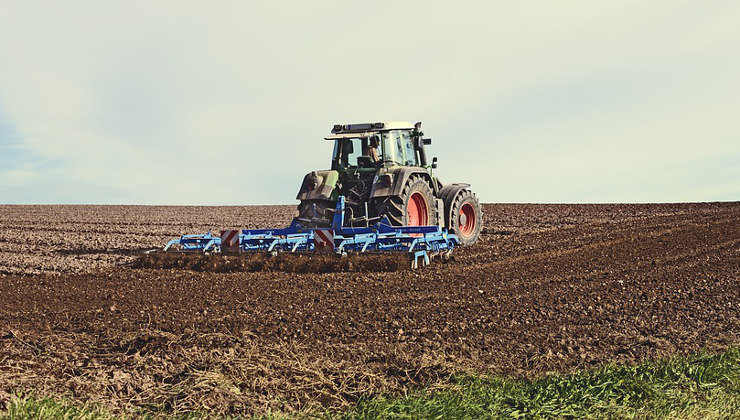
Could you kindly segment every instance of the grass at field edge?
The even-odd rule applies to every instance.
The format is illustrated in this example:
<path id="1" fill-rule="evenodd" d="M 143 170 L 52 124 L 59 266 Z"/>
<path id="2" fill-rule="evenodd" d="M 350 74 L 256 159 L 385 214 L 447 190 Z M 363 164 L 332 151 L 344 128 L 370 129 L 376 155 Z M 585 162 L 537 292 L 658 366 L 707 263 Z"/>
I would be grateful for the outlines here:
<path id="1" fill-rule="evenodd" d="M 360 401 L 352 410 L 342 413 L 299 413 L 297 417 L 313 417 L 331 419 L 416 418 L 512 418 L 695 418 L 740 419 L 740 347 L 733 347 L 722 353 L 714 354 L 701 352 L 689 357 L 677 357 L 647 362 L 634 366 L 609 364 L 596 369 L 569 375 L 549 375 L 533 381 L 518 380 L 495 376 L 452 376 L 447 390 L 430 392 L 422 391 L 413 392 L 403 397 L 377 396 Z M 65 400 L 35 397 L 31 394 L 16 394 L 7 404 L 6 410 L 0 413 L 0 419 L 77 419 L 91 420 L 120 418 L 94 406 L 73 403 Z M 222 418 L 262 418 L 277 419 L 290 417 L 283 414 L 270 414 L 260 417 L 223 417 L 207 412 L 190 413 L 142 412 L 136 417 L 179 419 Z"/>

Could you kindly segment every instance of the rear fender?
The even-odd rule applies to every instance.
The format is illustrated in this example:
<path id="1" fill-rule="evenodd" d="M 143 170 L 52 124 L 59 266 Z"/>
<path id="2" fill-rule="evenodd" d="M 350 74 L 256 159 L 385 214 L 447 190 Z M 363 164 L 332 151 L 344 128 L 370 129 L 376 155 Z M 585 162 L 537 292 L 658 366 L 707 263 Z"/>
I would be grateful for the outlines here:
<path id="1" fill-rule="evenodd" d="M 301 201 L 306 200 L 317 200 L 321 199 L 326 200 L 332 200 L 336 199 L 336 194 L 334 194 L 339 177 L 338 171 L 330 170 L 326 170 L 322 171 L 314 171 L 306 175 L 296 198 Z"/>
<path id="2" fill-rule="evenodd" d="M 419 175 L 426 179 L 433 191 L 435 196 L 437 196 L 437 183 L 433 181 L 432 176 L 426 171 L 420 168 L 414 167 L 390 167 L 392 168 L 382 169 L 377 173 L 372 186 L 370 198 L 384 197 L 389 196 L 400 195 L 409 178 L 413 175 Z M 390 176 L 390 184 L 388 181 L 388 176 Z"/>

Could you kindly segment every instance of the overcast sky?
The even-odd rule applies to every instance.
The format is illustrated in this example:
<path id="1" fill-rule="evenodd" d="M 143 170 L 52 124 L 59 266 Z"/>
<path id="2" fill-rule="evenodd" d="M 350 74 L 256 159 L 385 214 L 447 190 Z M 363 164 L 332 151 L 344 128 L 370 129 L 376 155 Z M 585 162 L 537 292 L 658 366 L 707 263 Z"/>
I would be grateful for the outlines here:
<path id="1" fill-rule="evenodd" d="M 435 173 L 445 182 L 469 182 L 484 202 L 643 202 L 740 200 L 740 3 L 736 1 L 495 1 L 323 2 L 49 1 L 0 1 L 0 203 L 242 204 L 293 203 L 304 173 L 329 167 L 331 144 L 321 139 L 335 123 L 399 120 L 421 121 L 440 165 Z"/>

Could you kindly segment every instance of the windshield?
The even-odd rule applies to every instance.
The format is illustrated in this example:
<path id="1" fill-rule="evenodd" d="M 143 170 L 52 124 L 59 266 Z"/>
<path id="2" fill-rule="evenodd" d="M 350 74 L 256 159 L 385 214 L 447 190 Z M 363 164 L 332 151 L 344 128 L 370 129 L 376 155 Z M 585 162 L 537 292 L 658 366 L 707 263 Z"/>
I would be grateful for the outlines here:
<path id="1" fill-rule="evenodd" d="M 383 140 L 383 161 L 389 163 L 405 166 L 418 166 L 417 154 L 412 142 L 410 132 L 395 130 L 386 132 L 382 134 Z"/>
<path id="2" fill-rule="evenodd" d="M 405 166 L 419 166 L 418 153 L 413 144 L 411 133 L 406 130 L 392 130 L 368 137 L 344 138 L 335 140 L 333 159 L 333 168 L 361 168 L 376 167 L 381 164 Z"/>

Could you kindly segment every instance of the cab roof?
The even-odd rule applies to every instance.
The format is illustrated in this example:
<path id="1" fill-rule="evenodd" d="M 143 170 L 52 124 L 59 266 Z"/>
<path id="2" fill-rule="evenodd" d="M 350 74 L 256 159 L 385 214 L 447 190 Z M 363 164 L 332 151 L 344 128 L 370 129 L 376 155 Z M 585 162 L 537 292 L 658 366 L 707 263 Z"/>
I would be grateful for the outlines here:
<path id="1" fill-rule="evenodd" d="M 382 123 L 384 124 L 383 130 L 402 129 L 413 129 L 415 125 L 411 123 L 406 121 L 392 121 L 390 122 L 386 122 Z"/>
<path id="2" fill-rule="evenodd" d="M 413 129 L 416 127 L 412 123 L 405 121 L 392 121 L 388 122 L 365 123 L 351 124 L 335 124 L 331 130 L 332 135 L 325 137 L 326 140 L 335 140 L 349 138 L 367 137 L 378 134 L 383 131 L 406 129 Z"/>
<path id="3" fill-rule="evenodd" d="M 335 124 L 331 131 L 333 134 L 345 132 L 359 132 L 375 130 L 380 131 L 384 131 L 396 129 L 413 129 L 414 125 L 409 122 L 403 121 L 393 121 L 389 122 L 362 123 L 350 124 Z"/>

